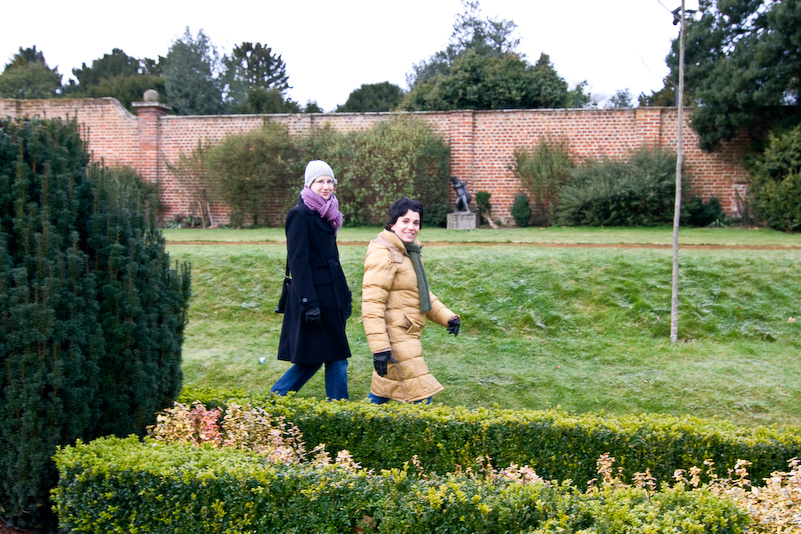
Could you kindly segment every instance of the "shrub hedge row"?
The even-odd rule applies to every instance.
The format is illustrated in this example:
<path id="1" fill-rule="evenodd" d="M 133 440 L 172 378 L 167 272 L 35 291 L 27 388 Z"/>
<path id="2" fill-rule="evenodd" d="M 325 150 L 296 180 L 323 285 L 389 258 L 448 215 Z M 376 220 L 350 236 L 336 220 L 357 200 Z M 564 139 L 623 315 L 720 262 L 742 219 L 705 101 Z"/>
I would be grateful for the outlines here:
<path id="1" fill-rule="evenodd" d="M 665 149 L 643 147 L 631 153 L 627 159 L 604 158 L 586 161 L 572 170 L 570 180 L 564 183 L 559 192 L 557 223 L 570 226 L 654 226 L 672 223 L 674 215 L 676 183 L 676 155 Z"/>
<path id="2" fill-rule="evenodd" d="M 209 406 L 224 406 L 231 401 L 263 407 L 275 416 L 283 416 L 298 427 L 308 448 L 324 443 L 329 451 L 346 450 L 365 468 L 378 470 L 400 467 L 416 454 L 425 471 L 441 473 L 453 472 L 460 468 L 477 468 L 476 458 L 489 458 L 496 466 L 528 465 L 548 480 L 571 480 L 580 485 L 596 476 L 596 462 L 602 454 L 609 453 L 629 478 L 647 469 L 660 481 L 670 481 L 676 469 L 703 465 L 710 458 L 721 476 L 734 467 L 738 459 L 753 462 L 749 469 L 753 481 L 768 477 L 773 471 L 786 469 L 788 460 L 801 455 L 801 428 L 747 428 L 719 420 L 652 414 L 614 417 L 603 414 L 572 415 L 558 410 L 538 411 L 520 411 L 450 407 L 439 405 L 407 405 L 396 403 L 378 406 L 363 402 L 325 402 L 301 397 L 231 398 L 222 392 L 194 390 L 182 392 L 182 402 L 200 401 Z"/>
<path id="3" fill-rule="evenodd" d="M 527 483 L 496 476 L 447 475 L 419 477 L 407 468 L 373 472 L 335 464 L 271 464 L 262 457 L 236 450 L 141 441 L 133 437 L 126 439 L 106 438 L 62 449 L 55 455 L 61 479 L 54 495 L 62 527 L 76 534 L 97 532 L 195 534 L 207 532 L 244 533 L 309 533 L 381 532 L 420 534 L 435 532 L 463 533 L 630 532 L 740 532 L 750 520 L 744 510 L 704 489 L 688 490 L 682 485 L 652 493 L 643 489 L 608 485 L 588 494 L 566 484 L 553 485 L 539 481 Z"/>
<path id="4" fill-rule="evenodd" d="M 411 117 L 397 117 L 377 123 L 371 129 L 342 133 L 327 126 L 301 136 L 290 137 L 287 126 L 266 120 L 261 129 L 229 136 L 214 146 L 199 145 L 190 156 L 182 155 L 167 168 L 185 188 L 190 196 L 190 216 L 210 223 L 209 203 L 221 202 L 231 208 L 230 225 L 236 226 L 283 222 L 287 210 L 294 205 L 303 186 L 302 176 L 307 162 L 312 159 L 323 159 L 331 165 L 337 180 L 337 197 L 346 225 L 384 224 L 390 204 L 402 196 L 415 198 L 424 204 L 423 225 L 444 226 L 449 208 L 450 149 L 446 141 L 422 119 Z"/>

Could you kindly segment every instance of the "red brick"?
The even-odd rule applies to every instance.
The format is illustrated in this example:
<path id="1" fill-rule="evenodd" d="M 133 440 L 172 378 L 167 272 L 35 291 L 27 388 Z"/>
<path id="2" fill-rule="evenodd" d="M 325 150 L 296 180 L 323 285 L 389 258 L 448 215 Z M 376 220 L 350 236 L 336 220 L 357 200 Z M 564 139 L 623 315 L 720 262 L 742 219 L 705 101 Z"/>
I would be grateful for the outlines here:
<path id="1" fill-rule="evenodd" d="M 486 190 L 490 193 L 495 217 L 509 217 L 511 204 L 521 187 L 509 169 L 514 148 L 522 146 L 529 148 L 538 142 L 540 135 L 567 136 L 570 148 L 578 158 L 621 157 L 640 146 L 663 146 L 675 151 L 677 143 L 677 110 L 673 108 L 638 108 L 634 109 L 568 109 L 480 111 L 418 112 L 412 114 L 426 121 L 450 142 L 452 173 L 468 181 L 470 191 Z M 113 98 L 93 99 L 25 100 L 0 99 L 0 116 L 76 117 L 95 160 L 110 166 L 126 165 L 135 168 L 147 181 L 160 184 L 164 208 L 160 217 L 170 219 L 179 214 L 188 215 L 190 206 L 184 189 L 166 169 L 165 161 L 174 162 L 180 153 L 189 154 L 200 142 L 216 144 L 227 135 L 242 133 L 261 127 L 265 117 L 286 125 L 292 135 L 304 134 L 328 124 L 339 131 L 346 132 L 371 128 L 375 123 L 394 117 L 395 113 L 196 116 L 168 116 L 163 107 L 141 106 L 137 108 L 138 115 L 132 115 Z M 748 183 L 748 176 L 739 159 L 749 145 L 744 135 L 726 144 L 711 155 L 700 150 L 697 136 L 690 126 L 691 109 L 684 120 L 685 163 L 691 188 L 706 199 L 716 195 L 728 214 L 736 210 L 734 189 Z M 229 211 L 225 205 L 213 204 L 211 209 L 216 222 L 227 222 Z M 448 185 L 451 201 L 455 201 L 455 194 Z M 277 214 L 274 222 L 279 222 L 284 214 Z"/>

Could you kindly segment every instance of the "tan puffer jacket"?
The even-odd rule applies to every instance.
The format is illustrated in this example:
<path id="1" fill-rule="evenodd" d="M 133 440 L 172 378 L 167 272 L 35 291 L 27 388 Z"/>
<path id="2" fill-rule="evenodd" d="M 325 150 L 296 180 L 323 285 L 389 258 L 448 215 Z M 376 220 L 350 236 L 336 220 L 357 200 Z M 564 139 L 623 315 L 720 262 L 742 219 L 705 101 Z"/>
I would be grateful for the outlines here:
<path id="1" fill-rule="evenodd" d="M 412 402 L 428 398 L 445 389 L 430 373 L 422 354 L 420 337 L 427 318 L 442 326 L 447 326 L 448 320 L 456 315 L 443 305 L 434 294 L 430 293 L 432 308 L 427 314 L 422 314 L 419 307 L 419 293 L 416 275 L 410 258 L 401 239 L 393 232 L 384 229 L 369 245 L 365 259 L 362 300 L 362 318 L 370 350 L 375 353 L 391 350 L 393 360 L 398 363 L 389 362 L 387 376 L 381 377 L 373 370 L 371 386 L 371 392 L 376 396 L 389 398 L 403 402 Z"/>

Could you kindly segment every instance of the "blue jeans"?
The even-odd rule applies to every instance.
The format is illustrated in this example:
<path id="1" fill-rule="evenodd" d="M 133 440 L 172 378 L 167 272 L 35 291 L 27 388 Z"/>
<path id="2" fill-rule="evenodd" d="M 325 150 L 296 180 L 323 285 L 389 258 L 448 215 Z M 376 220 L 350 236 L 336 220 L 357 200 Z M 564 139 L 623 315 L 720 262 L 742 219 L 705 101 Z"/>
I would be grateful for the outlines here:
<path id="1" fill-rule="evenodd" d="M 349 400 L 347 385 L 347 371 L 348 362 L 346 358 L 325 363 L 325 379 L 326 397 L 331 400 Z M 316 364 L 295 364 L 272 386 L 271 391 L 284 397 L 289 391 L 298 392 L 303 386 L 320 368 L 324 364 L 318 363 Z"/>
<path id="2" fill-rule="evenodd" d="M 371 403 L 378 404 L 383 404 L 388 402 L 392 399 L 386 397 L 382 397 L 376 396 L 371 391 L 368 395 L 368 399 Z M 427 404 L 431 404 L 432 400 L 430 396 L 429 398 L 417 400 L 412 402 L 414 404 L 419 404 L 423 403 Z"/>

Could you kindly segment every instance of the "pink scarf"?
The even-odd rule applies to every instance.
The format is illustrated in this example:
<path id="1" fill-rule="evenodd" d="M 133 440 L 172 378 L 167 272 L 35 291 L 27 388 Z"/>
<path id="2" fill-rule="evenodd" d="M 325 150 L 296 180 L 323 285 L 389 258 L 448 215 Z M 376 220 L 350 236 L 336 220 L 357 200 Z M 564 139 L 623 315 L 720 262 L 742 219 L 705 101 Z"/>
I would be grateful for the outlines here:
<path id="1" fill-rule="evenodd" d="M 321 196 L 315 193 L 309 187 L 304 187 L 300 194 L 301 198 L 306 206 L 313 211 L 315 211 L 333 227 L 335 231 L 335 235 L 342 226 L 343 222 L 343 216 L 338 207 L 338 201 L 335 195 L 331 195 L 327 201 Z"/>

